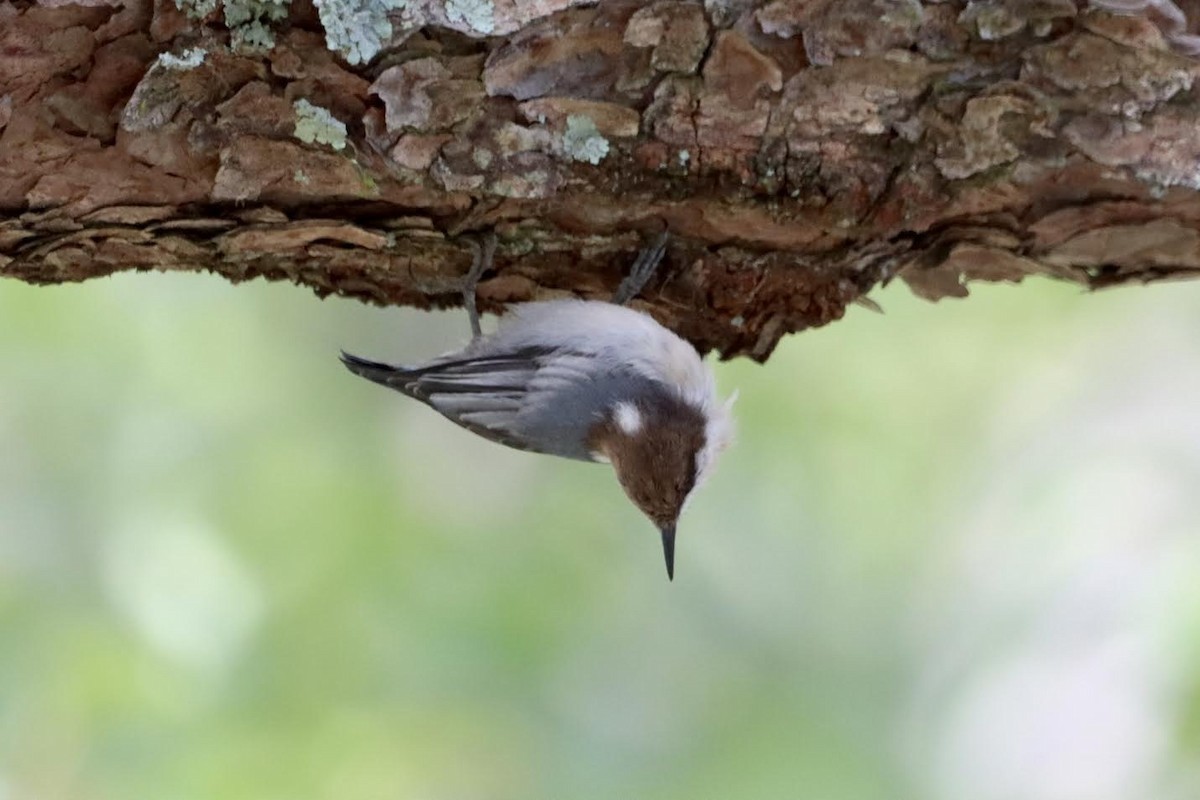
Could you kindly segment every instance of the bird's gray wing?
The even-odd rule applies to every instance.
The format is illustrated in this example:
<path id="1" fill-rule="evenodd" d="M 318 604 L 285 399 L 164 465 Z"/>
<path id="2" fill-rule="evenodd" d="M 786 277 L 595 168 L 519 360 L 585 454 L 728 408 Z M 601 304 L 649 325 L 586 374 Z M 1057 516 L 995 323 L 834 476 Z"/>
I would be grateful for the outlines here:
<path id="1" fill-rule="evenodd" d="M 459 425 L 487 439 L 521 450 L 535 449 L 516 432 L 513 424 L 539 366 L 538 360 L 551 352 L 541 348 L 525 348 L 508 353 L 439 360 L 423 366 L 408 368 L 371 361 L 342 352 L 342 361 L 349 370 L 372 381 L 392 388 L 429 405 Z"/>
<path id="2" fill-rule="evenodd" d="M 589 461 L 596 459 L 587 444 L 589 431 L 618 399 L 634 397 L 649 381 L 617 366 L 598 372 L 593 357 L 556 348 L 527 347 L 517 350 L 441 360 L 416 368 L 393 367 L 343 354 L 343 361 L 351 371 L 426 403 L 457 424 L 485 438 L 518 449 Z"/>

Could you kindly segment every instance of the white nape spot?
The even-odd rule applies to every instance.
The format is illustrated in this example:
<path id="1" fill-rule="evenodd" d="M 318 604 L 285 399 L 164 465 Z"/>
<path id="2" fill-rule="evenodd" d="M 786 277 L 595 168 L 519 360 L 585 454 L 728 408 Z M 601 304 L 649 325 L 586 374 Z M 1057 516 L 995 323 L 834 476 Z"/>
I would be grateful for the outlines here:
<path id="1" fill-rule="evenodd" d="M 630 436 L 634 435 L 641 430 L 643 422 L 642 416 L 634 404 L 626 401 L 616 403 L 613 410 L 614 418 L 618 426 L 623 433 Z"/>

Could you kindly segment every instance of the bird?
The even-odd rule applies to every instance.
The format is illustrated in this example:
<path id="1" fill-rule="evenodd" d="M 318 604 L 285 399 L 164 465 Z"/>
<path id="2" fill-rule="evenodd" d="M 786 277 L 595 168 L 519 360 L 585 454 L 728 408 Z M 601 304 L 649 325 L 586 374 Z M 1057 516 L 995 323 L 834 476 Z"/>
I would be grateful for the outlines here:
<path id="1" fill-rule="evenodd" d="M 676 528 L 686 501 L 711 472 L 718 455 L 729 446 L 733 435 L 732 408 L 737 393 L 724 402 L 718 398 L 714 373 L 691 345 L 648 315 L 625 305 L 649 282 L 666 252 L 668 236 L 665 230 L 650 246 L 642 250 L 611 301 L 572 299 L 529 302 L 513 306 L 490 335 L 483 335 L 475 303 L 475 286 L 491 266 L 496 243 L 494 234 L 468 241 L 475 255 L 462 289 L 473 337 L 465 347 L 414 366 L 397 366 L 341 352 L 342 363 L 353 373 L 426 404 L 456 424 L 488 440 L 520 450 L 611 465 L 623 492 L 659 530 L 669 580 L 673 580 Z"/>

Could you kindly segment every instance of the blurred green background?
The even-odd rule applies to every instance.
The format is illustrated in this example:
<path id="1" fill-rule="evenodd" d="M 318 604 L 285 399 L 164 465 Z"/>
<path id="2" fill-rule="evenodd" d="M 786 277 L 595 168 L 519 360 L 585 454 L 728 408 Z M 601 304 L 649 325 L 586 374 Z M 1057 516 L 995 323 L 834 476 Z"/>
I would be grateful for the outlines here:
<path id="1" fill-rule="evenodd" d="M 276 799 L 385 800 L 796 798 L 830 800 L 1192 800 L 1200 795 L 1200 283 L 1131 288 L 1088 296 L 1067 285 L 976 287 L 970 300 L 925 304 L 898 286 L 874 295 L 885 315 L 855 307 L 844 322 L 789 338 L 765 367 L 739 362 L 718 365 L 723 393 L 740 388 L 738 440 L 681 521 L 676 582 L 666 582 L 657 533 L 625 499 L 607 468 L 522 454 L 478 440 L 424 408 L 345 373 L 335 357 L 340 346 L 366 356 L 414 362 L 465 341 L 464 316 L 374 309 L 281 285 L 239 285 L 200 275 L 125 275 L 80 286 L 41 288 L 0 281 L 0 800 Z"/>

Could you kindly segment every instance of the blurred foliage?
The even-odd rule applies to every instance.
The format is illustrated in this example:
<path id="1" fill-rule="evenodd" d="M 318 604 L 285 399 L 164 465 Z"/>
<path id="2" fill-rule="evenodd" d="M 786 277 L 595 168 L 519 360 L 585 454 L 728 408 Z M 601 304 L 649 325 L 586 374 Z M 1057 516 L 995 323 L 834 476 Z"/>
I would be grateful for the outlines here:
<path id="1" fill-rule="evenodd" d="M 468 328 L 462 315 L 381 311 L 279 285 L 230 286 L 202 275 L 125 275 L 80 286 L 40 288 L 0 283 L 0 800 L 500 798 L 812 798 L 816 800 L 1111 800 L 1200 797 L 1200 285 L 1159 286 L 1086 296 L 1059 284 L 975 288 L 969 301 L 923 304 L 897 286 L 876 295 L 885 315 L 855 308 L 843 322 L 790 338 L 765 367 L 735 361 L 718 367 L 725 392 L 739 387 L 739 439 L 680 524 L 676 582 L 665 581 L 656 533 L 625 499 L 606 468 L 512 452 L 475 438 L 414 403 L 348 375 L 336 360 L 337 349 L 408 362 L 458 346 Z"/>

